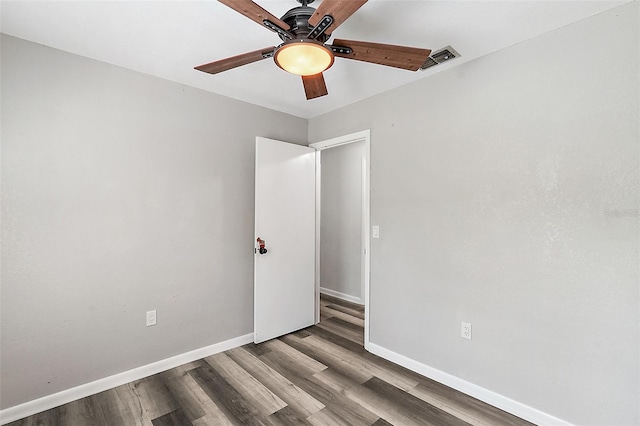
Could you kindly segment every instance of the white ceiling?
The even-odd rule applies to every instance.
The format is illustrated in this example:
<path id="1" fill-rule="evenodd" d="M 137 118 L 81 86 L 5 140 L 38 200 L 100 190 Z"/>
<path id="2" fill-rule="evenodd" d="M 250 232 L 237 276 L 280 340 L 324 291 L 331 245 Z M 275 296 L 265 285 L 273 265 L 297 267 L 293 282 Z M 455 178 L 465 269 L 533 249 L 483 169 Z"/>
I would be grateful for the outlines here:
<path id="1" fill-rule="evenodd" d="M 306 118 L 310 118 L 430 75 L 607 10 L 629 1 L 526 1 L 522 0 L 500 1 L 419 1 L 370 0 L 334 32 L 333 37 L 428 48 L 436 50 L 451 44 L 463 57 L 425 71 L 412 72 L 339 58 L 325 74 L 329 95 L 307 102 L 300 77 L 283 72 L 269 59 L 214 75 L 194 71 L 194 66 L 280 43 L 280 39 L 272 32 L 216 1 L 1 1 L 1 32 L 31 41 L 237 99 Z M 294 0 L 258 0 L 257 3 L 278 17 L 299 4 Z M 545 52 L 530 52 L 543 58 Z M 321 0 L 310 5 L 317 7 Z"/>

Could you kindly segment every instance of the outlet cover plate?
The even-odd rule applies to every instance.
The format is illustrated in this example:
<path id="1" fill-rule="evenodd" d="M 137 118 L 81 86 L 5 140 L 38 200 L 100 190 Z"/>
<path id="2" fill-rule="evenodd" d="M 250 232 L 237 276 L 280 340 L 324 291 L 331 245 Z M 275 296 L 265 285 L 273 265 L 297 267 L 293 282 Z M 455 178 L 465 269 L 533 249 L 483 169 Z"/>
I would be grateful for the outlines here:
<path id="1" fill-rule="evenodd" d="M 153 311 L 147 311 L 146 314 L 146 325 L 147 327 L 151 326 L 156 325 L 157 316 L 156 315 L 156 310 L 151 310 Z"/>
<path id="2" fill-rule="evenodd" d="M 471 323 L 463 322 L 461 324 L 461 337 L 470 340 L 472 339 L 472 327 Z"/>

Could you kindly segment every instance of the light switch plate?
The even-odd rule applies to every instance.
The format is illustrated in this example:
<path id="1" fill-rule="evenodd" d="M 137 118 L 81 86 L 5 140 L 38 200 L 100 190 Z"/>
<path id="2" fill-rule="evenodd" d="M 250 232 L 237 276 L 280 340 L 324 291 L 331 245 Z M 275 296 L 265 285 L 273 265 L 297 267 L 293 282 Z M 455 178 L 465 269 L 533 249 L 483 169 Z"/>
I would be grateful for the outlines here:
<path id="1" fill-rule="evenodd" d="M 372 238 L 380 238 L 380 233 L 379 226 L 373 226 L 372 229 Z"/>

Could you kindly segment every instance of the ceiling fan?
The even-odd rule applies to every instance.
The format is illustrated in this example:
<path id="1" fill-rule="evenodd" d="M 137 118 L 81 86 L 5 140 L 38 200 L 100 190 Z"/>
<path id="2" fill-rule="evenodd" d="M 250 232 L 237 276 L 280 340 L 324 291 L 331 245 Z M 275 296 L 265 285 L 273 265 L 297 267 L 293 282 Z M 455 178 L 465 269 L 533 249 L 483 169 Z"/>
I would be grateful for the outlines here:
<path id="1" fill-rule="evenodd" d="M 222 3 L 279 35 L 283 43 L 277 46 L 268 47 L 195 67 L 199 71 L 215 74 L 264 59 L 273 57 L 276 64 L 285 71 L 302 76 L 303 83 L 307 100 L 327 95 L 328 93 L 322 72 L 333 65 L 334 56 L 414 71 L 418 70 L 431 54 L 431 50 L 418 48 L 349 40 L 334 39 L 333 44 L 326 44 L 332 32 L 362 6 L 368 0 L 323 0 L 318 9 L 307 6 L 315 0 L 297 0 L 301 5 L 288 11 L 279 19 L 251 0 L 218 0 Z"/>

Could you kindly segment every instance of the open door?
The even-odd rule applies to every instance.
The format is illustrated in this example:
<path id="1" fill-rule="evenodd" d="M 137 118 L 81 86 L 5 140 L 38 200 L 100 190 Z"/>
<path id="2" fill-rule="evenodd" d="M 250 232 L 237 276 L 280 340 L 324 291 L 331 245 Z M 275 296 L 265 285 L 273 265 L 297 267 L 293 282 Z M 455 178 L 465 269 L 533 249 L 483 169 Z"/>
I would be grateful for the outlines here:
<path id="1" fill-rule="evenodd" d="M 313 325 L 315 321 L 315 201 L 315 149 L 259 137 L 256 139 L 255 198 L 255 238 L 254 277 L 254 342 L 259 343 Z"/>

